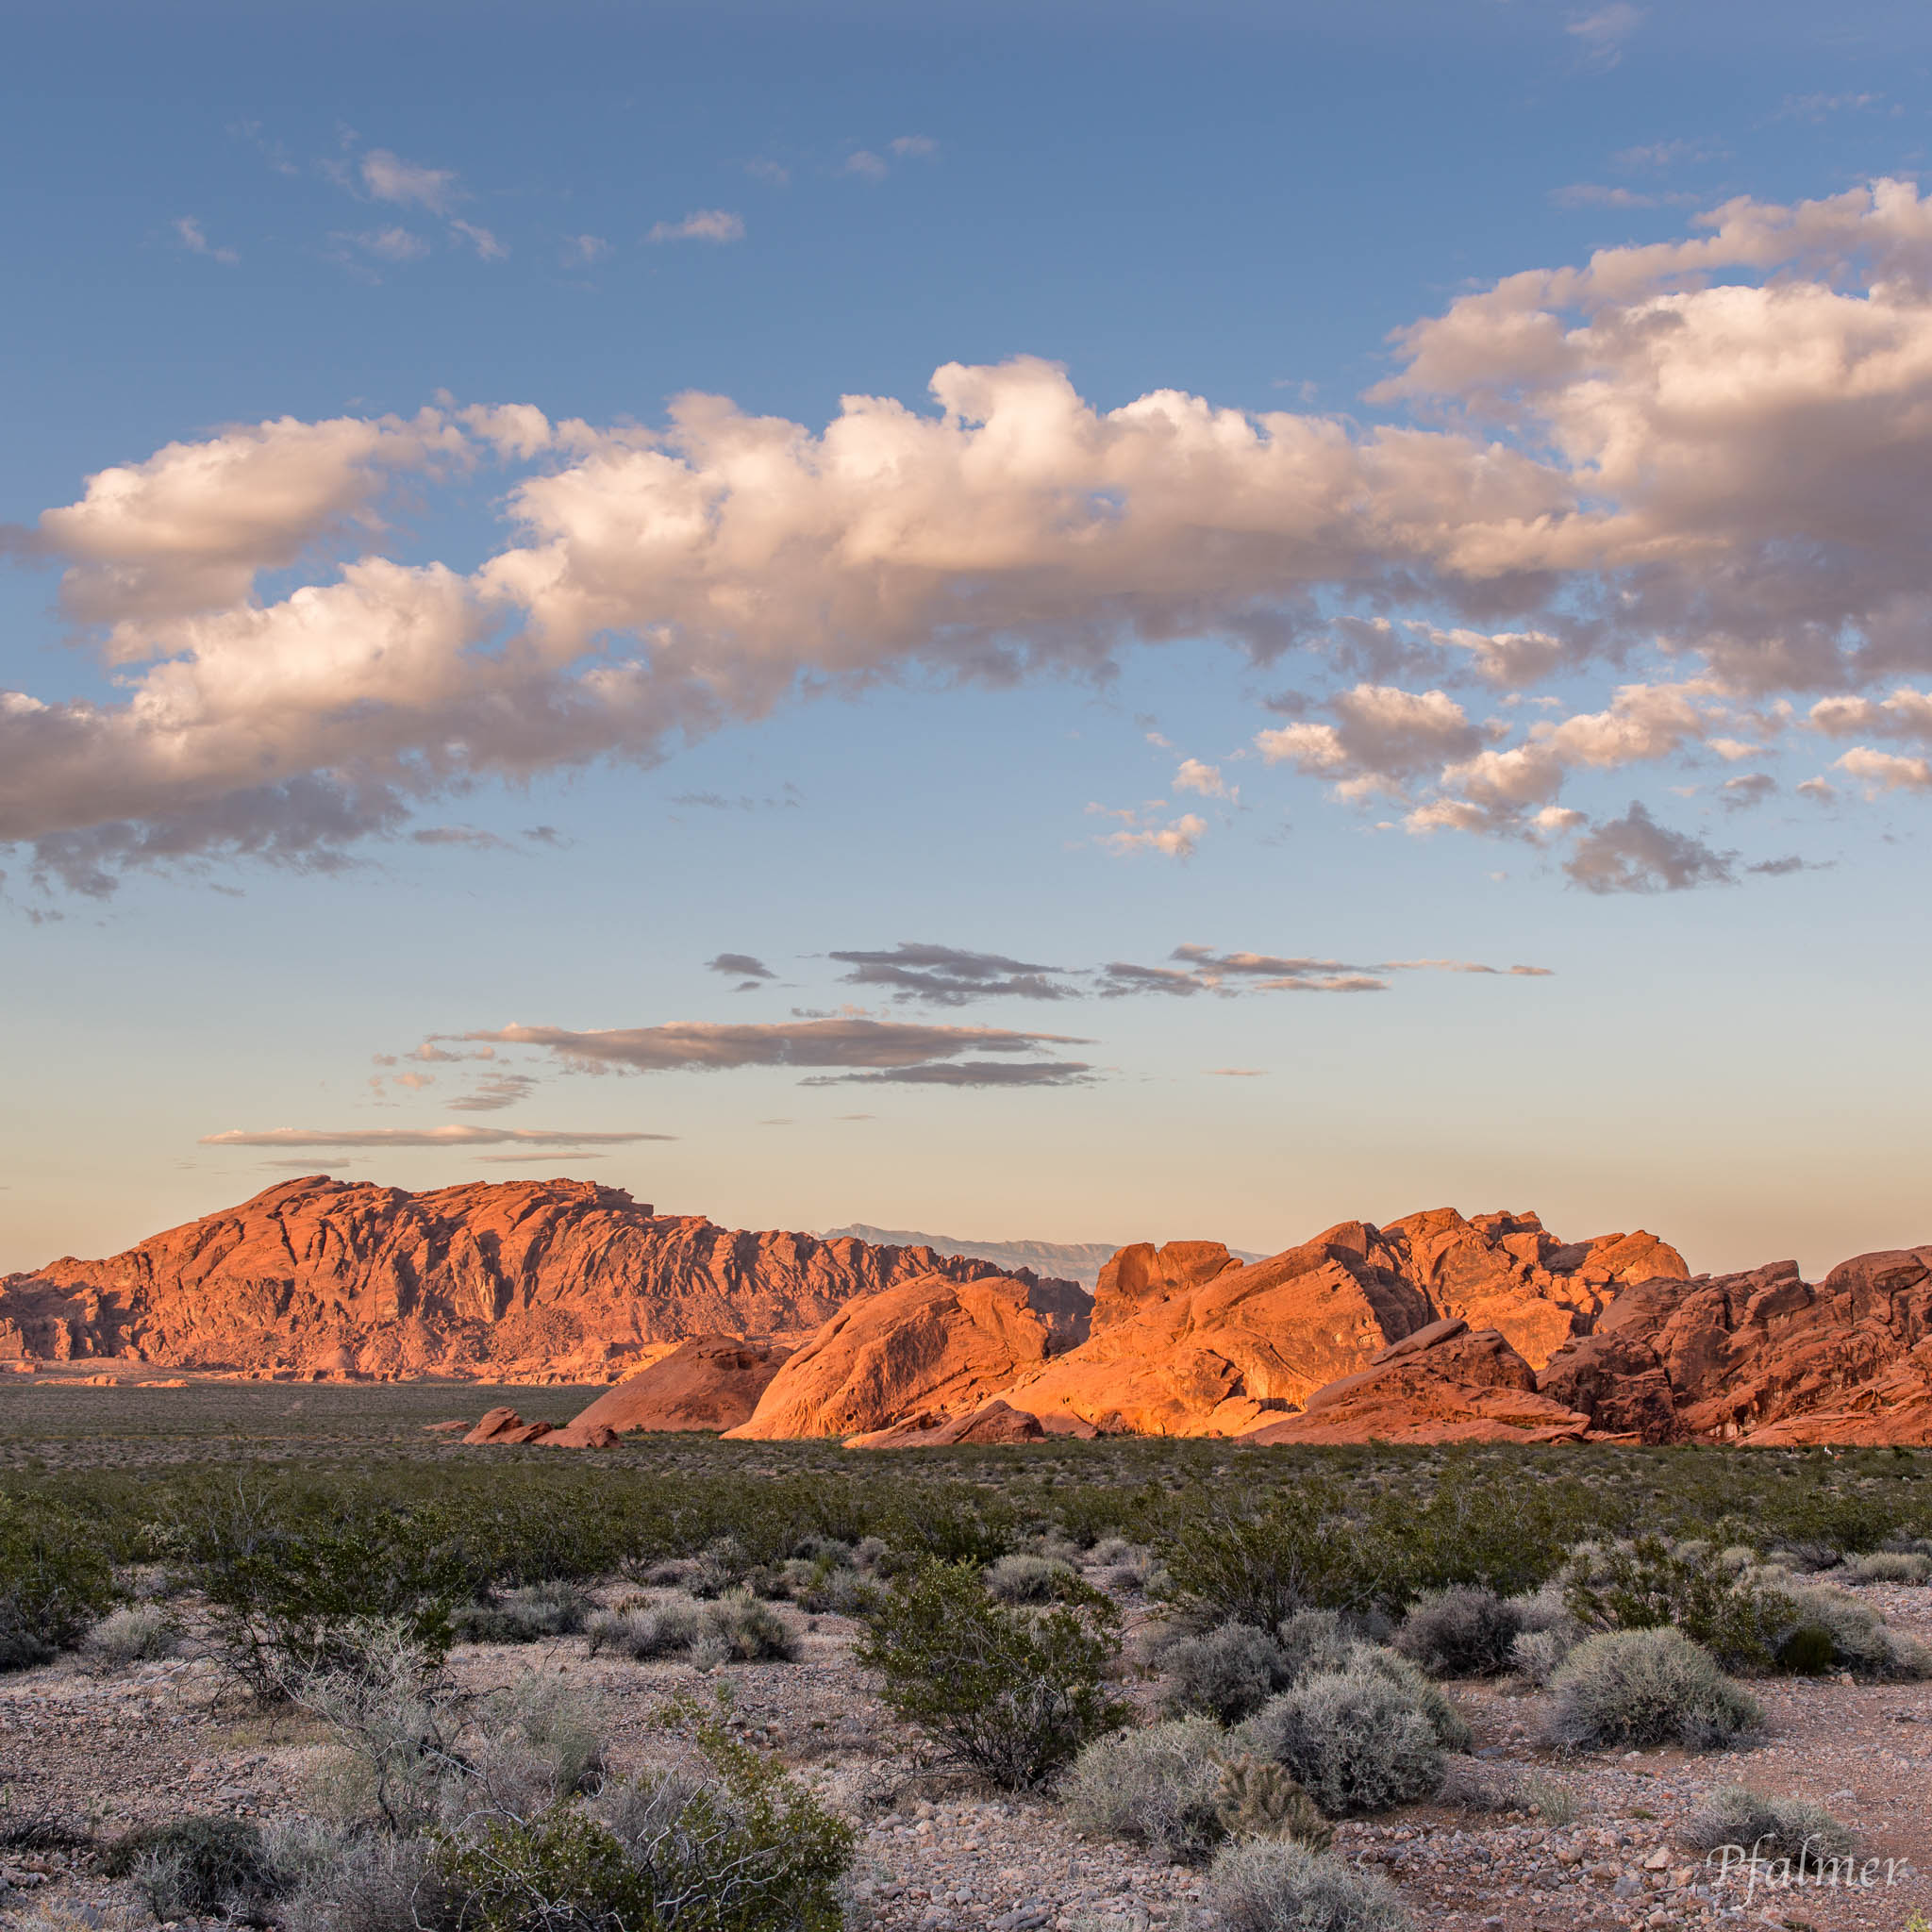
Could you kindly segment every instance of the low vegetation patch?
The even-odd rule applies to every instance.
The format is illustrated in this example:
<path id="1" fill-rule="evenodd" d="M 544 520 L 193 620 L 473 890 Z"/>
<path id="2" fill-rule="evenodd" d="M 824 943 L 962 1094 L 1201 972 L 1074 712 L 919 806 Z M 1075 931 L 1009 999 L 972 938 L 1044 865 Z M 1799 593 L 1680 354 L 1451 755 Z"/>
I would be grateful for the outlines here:
<path id="1" fill-rule="evenodd" d="M 1291 1840 L 1251 1840 L 1225 1846 L 1214 1860 L 1209 1878 L 1210 1902 L 1226 1932 L 1409 1932 L 1409 1923 L 1392 1888 L 1382 1878 L 1360 1873 L 1335 1856 L 1314 1851 Z"/>
<path id="2" fill-rule="evenodd" d="M 1655 1745 L 1674 1741 L 1697 1750 L 1724 1747 L 1762 1725 L 1763 1708 L 1724 1673 L 1712 1656 L 1674 1627 L 1606 1633 L 1582 1642 L 1552 1678 L 1553 1706 L 1549 1720 L 1550 1741 L 1563 1748 L 1583 1749 Z"/>
<path id="3" fill-rule="evenodd" d="M 1027 1790 L 1044 1784 L 1073 1760 L 1084 1745 L 1118 1725 L 1127 1711 L 1107 1682 L 1118 1664 L 1117 1613 L 1108 1600 L 1088 1589 L 1079 1602 L 1037 1610 L 1001 1604 L 988 1592 L 976 1563 L 927 1560 L 882 1595 L 858 1650 L 858 1659 L 882 1674 L 884 1701 L 896 1714 L 924 1731 L 946 1757 L 1009 1790 Z"/>

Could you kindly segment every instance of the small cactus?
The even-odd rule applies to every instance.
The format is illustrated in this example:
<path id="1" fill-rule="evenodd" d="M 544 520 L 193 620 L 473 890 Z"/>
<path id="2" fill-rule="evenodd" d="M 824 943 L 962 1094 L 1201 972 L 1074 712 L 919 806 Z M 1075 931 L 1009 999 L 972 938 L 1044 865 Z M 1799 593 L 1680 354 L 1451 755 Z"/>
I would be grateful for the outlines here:
<path id="1" fill-rule="evenodd" d="M 1216 1797 L 1214 1811 L 1228 1837 L 1293 1840 L 1313 1851 L 1325 1850 L 1333 1837 L 1332 1829 L 1311 1799 L 1282 1764 L 1245 1757 L 1224 1763 Z"/>

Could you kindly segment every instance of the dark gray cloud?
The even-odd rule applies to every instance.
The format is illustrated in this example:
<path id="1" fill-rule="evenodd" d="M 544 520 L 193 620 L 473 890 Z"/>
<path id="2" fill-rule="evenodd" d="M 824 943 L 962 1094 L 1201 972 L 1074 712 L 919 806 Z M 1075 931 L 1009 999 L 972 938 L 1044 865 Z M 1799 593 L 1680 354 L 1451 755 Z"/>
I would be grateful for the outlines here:
<path id="1" fill-rule="evenodd" d="M 774 980 L 777 975 L 758 958 L 747 954 L 722 952 L 704 963 L 707 970 L 754 983 Z M 748 990 L 741 986 L 737 990 Z"/>
<path id="2" fill-rule="evenodd" d="M 1077 996 L 1077 991 L 1062 982 L 1063 968 L 933 943 L 901 941 L 892 951 L 834 951 L 830 958 L 854 969 L 842 976 L 843 983 L 889 989 L 895 1000 L 958 1007 L 983 998 L 1003 997 L 1051 1000 Z"/>
<path id="3" fill-rule="evenodd" d="M 930 1063 L 881 1072 L 812 1076 L 800 1084 L 814 1087 L 846 1084 L 896 1084 L 991 1088 L 1037 1088 L 1091 1084 L 1094 1070 L 1087 1063 L 1052 1061 L 1039 1062 L 964 1061 Z"/>
<path id="4" fill-rule="evenodd" d="M 1778 791 L 1777 781 L 1767 773 L 1751 773 L 1726 780 L 1718 792 L 1719 803 L 1726 809 L 1737 810 L 1757 806 Z"/>
<path id="5" fill-rule="evenodd" d="M 1807 861 L 1797 855 L 1786 855 L 1775 858 L 1748 865 L 1744 870 L 1749 874 L 1769 876 L 1785 876 L 1803 872 L 1832 869 L 1834 861 Z"/>
<path id="6" fill-rule="evenodd" d="M 520 1074 L 505 1073 L 485 1077 L 468 1093 L 445 1103 L 451 1111 L 495 1111 L 513 1106 L 527 1098 L 539 1083 L 534 1076 Z"/>
<path id="7" fill-rule="evenodd" d="M 1036 1056 L 1054 1046 L 1092 1043 L 1075 1037 L 990 1027 L 927 1025 L 847 1016 L 760 1024 L 682 1022 L 648 1027 L 586 1031 L 520 1025 L 458 1036 L 464 1041 L 533 1047 L 548 1051 L 572 1069 L 586 1072 L 654 1072 L 682 1069 L 714 1071 L 752 1066 L 853 1069 L 895 1074 L 964 1060 L 965 1055 Z M 942 1084 L 1044 1084 L 1041 1073 L 1067 1063 L 1035 1059 L 1030 1076 L 1013 1080 L 947 1081 L 943 1075 L 924 1075 Z"/>
<path id="8" fill-rule="evenodd" d="M 1573 882 L 1594 893 L 1678 891 L 1703 886 L 1735 884 L 1735 853 L 1720 853 L 1692 835 L 1676 832 L 1657 823 L 1641 802 L 1633 802 L 1624 817 L 1604 822 L 1581 837 L 1563 869 Z"/>
<path id="9" fill-rule="evenodd" d="M 326 775 L 305 775 L 277 786 L 229 791 L 196 808 L 138 820 L 112 821 L 42 836 L 32 842 L 31 878 L 43 890 L 58 885 L 83 897 L 107 898 L 117 889 L 119 874 L 130 869 L 190 866 L 220 858 L 246 858 L 297 872 L 332 873 L 355 864 L 347 848 L 367 837 L 394 834 L 409 811 L 399 793 L 383 785 L 348 785 Z"/>
<path id="10" fill-rule="evenodd" d="M 461 825 L 437 825 L 414 829 L 408 835 L 412 842 L 427 846 L 458 847 L 480 851 L 511 849 L 505 841 L 496 835 L 475 827 Z"/>

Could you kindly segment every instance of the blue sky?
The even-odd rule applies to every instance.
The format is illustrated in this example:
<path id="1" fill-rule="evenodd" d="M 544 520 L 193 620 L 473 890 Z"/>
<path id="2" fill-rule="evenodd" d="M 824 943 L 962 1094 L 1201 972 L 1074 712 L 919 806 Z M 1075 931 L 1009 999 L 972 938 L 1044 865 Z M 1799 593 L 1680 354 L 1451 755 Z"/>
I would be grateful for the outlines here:
<path id="1" fill-rule="evenodd" d="M 1795 1254 L 1808 1266 L 1924 1237 L 1923 820 L 1931 785 L 1931 212 L 1920 200 L 1932 27 L 1906 8 L 1423 7 L 168 8 L 74 6 L 14 26 L 0 141 L 9 153 L 0 669 L 0 929 L 11 998 L 0 1268 L 105 1251 L 303 1170 L 422 1186 L 567 1171 L 737 1225 L 875 1224 L 1072 1241 L 1204 1236 L 1271 1249 L 1344 1217 L 1533 1206 L 1570 1238 L 1647 1224 L 1713 1269 Z"/>

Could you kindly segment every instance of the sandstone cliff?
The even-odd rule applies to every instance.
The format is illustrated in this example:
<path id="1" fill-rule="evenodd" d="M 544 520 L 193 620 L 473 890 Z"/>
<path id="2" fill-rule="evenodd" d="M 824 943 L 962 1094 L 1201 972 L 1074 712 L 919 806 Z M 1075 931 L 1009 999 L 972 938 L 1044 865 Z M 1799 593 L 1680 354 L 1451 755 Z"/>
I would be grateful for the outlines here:
<path id="1" fill-rule="evenodd" d="M 1932 1247 L 1866 1254 L 1838 1265 L 1816 1286 L 1804 1281 L 1789 1260 L 1733 1274 L 1641 1284 L 1620 1295 L 1588 1334 L 1552 1357 L 1539 1380 L 1541 1392 L 1591 1414 L 1594 1430 L 1661 1441 L 1695 1439 L 1776 1445 L 1801 1442 L 1932 1444 Z"/>
<path id="2" fill-rule="evenodd" d="M 750 1420 L 727 1434 L 749 1439 L 842 1436 L 881 1430 L 927 1411 L 939 1417 L 973 1409 L 1060 1350 L 1084 1340 L 1090 1323 L 1087 1296 L 1073 1284 L 998 1277 L 962 1282 L 933 1274 L 850 1302 L 792 1356 L 769 1384 Z"/>
<path id="3" fill-rule="evenodd" d="M 1496 1330 L 1533 1370 L 1605 1307 L 1623 1283 L 1687 1273 L 1680 1255 L 1649 1234 L 1612 1235 L 1579 1243 L 1560 1243 L 1531 1215 L 1498 1213 L 1467 1219 L 1450 1208 L 1414 1214 L 1379 1228 L 1358 1222 L 1342 1224 L 1271 1259 L 1244 1266 L 1217 1242 L 1182 1242 L 1124 1249 L 1101 1274 L 1090 1341 L 1007 1391 L 1012 1404 L 1042 1418 L 1074 1417 L 1108 1432 L 1238 1436 L 1303 1407 L 1316 1390 L 1370 1365 L 1379 1350 L 1444 1317 Z"/>
<path id="4" fill-rule="evenodd" d="M 996 1273 L 984 1262 L 794 1233 L 728 1231 L 698 1216 L 660 1216 L 622 1191 L 572 1180 L 475 1184 L 417 1192 L 318 1175 L 279 1184 L 237 1208 L 203 1217 L 105 1260 L 66 1259 L 0 1283 L 0 1359 L 130 1358 L 171 1366 L 311 1374 L 480 1375 L 508 1379 L 597 1379 L 665 1352 L 663 1344 L 704 1334 L 803 1336 L 850 1300 L 921 1275 L 968 1280 Z"/>

